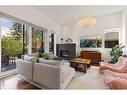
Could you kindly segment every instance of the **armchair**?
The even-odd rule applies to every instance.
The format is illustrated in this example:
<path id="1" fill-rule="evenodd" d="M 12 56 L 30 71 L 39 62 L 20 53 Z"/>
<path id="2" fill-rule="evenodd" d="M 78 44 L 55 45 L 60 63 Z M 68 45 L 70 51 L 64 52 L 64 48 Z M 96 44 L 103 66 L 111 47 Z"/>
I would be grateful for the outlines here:
<path id="1" fill-rule="evenodd" d="M 106 81 L 109 88 L 112 89 L 127 89 L 127 80 L 123 78 L 118 77 L 108 76 L 107 79 L 107 81 Z"/>
<path id="2" fill-rule="evenodd" d="M 127 89 L 127 73 L 119 73 L 107 70 L 105 70 L 104 75 L 105 75 L 105 79 L 107 84 L 110 89 Z"/>
<path id="3" fill-rule="evenodd" d="M 100 69 L 101 73 L 104 73 L 104 70 L 108 70 L 116 72 L 125 73 L 127 72 L 127 58 L 121 56 L 120 58 L 119 56 L 118 62 L 114 64 L 110 64 L 106 62 L 102 62 L 98 63 L 100 64 Z"/>

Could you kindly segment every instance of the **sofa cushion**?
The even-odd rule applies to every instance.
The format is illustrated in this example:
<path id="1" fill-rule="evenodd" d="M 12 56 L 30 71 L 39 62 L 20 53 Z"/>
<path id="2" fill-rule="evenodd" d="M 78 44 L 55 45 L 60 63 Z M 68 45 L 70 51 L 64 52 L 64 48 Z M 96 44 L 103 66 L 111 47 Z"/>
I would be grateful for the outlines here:
<path id="1" fill-rule="evenodd" d="M 43 53 L 42 55 L 42 58 L 49 59 L 47 60 L 52 60 L 56 58 L 56 56 L 51 52 L 47 53 Z"/>
<path id="2" fill-rule="evenodd" d="M 57 66 L 60 66 L 64 63 L 61 61 L 56 60 L 58 61 L 55 60 L 46 60 L 43 58 L 39 58 L 39 63 L 44 63 L 45 64 Z"/>
<path id="3" fill-rule="evenodd" d="M 51 60 L 52 60 L 57 57 L 51 52 L 52 53 L 48 53 L 50 61 Z"/>
<path id="4" fill-rule="evenodd" d="M 25 54 L 32 57 L 38 57 L 38 54 L 40 53 L 33 53 L 31 54 Z"/>
<path id="5" fill-rule="evenodd" d="M 34 65 L 33 80 L 37 83 L 47 88 L 52 88 L 57 89 L 61 88 L 61 68 L 56 66 L 50 65 L 39 63 L 35 64 Z"/>
<path id="6" fill-rule="evenodd" d="M 64 89 L 66 85 L 67 87 L 67 85 L 73 77 L 75 73 L 75 72 L 74 68 L 62 65 L 62 86 Z"/>
<path id="7" fill-rule="evenodd" d="M 62 76 L 62 82 L 64 82 L 71 73 L 72 72 L 72 68 L 66 66 L 62 66 L 62 74 L 63 78 Z"/>
<path id="8" fill-rule="evenodd" d="M 35 62 L 36 58 L 34 56 L 24 55 L 24 60 L 32 62 Z"/>

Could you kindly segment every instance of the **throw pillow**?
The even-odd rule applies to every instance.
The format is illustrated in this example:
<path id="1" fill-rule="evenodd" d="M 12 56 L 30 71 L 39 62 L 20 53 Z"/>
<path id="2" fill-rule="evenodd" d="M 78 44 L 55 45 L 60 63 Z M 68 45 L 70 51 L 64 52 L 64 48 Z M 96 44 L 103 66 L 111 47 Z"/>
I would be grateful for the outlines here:
<path id="1" fill-rule="evenodd" d="M 32 56 L 25 55 L 24 58 L 24 60 L 32 62 L 35 62 L 36 58 Z"/>
<path id="2" fill-rule="evenodd" d="M 57 58 L 53 53 L 49 53 L 49 59 L 52 60 L 56 58 Z"/>
<path id="3" fill-rule="evenodd" d="M 38 58 L 43 58 L 47 60 L 52 60 L 58 57 L 56 56 L 51 52 L 47 53 L 40 53 L 38 54 Z"/>
<path id="4" fill-rule="evenodd" d="M 39 62 L 42 63 L 50 65 L 59 66 L 63 65 L 62 64 L 62 61 L 49 60 L 45 60 L 44 58 L 39 58 Z"/>

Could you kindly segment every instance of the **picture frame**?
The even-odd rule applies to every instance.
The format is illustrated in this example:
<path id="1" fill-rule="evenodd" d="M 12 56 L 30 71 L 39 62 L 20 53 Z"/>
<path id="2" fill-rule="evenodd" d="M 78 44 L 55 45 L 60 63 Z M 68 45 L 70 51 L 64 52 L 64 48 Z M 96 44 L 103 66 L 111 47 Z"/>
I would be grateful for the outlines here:
<path id="1" fill-rule="evenodd" d="M 80 48 L 101 48 L 102 46 L 102 36 L 100 35 L 95 35 L 95 36 L 81 37 L 80 40 Z"/>

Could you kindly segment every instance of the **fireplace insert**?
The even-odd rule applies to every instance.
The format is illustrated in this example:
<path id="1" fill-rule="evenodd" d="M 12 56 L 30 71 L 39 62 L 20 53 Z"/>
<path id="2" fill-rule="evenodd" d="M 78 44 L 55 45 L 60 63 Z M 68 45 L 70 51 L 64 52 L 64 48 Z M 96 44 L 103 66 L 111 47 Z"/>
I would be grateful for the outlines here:
<path id="1" fill-rule="evenodd" d="M 67 58 L 71 57 L 70 56 L 69 50 L 61 50 L 61 54 L 60 52 L 61 56 L 62 57 Z"/>

